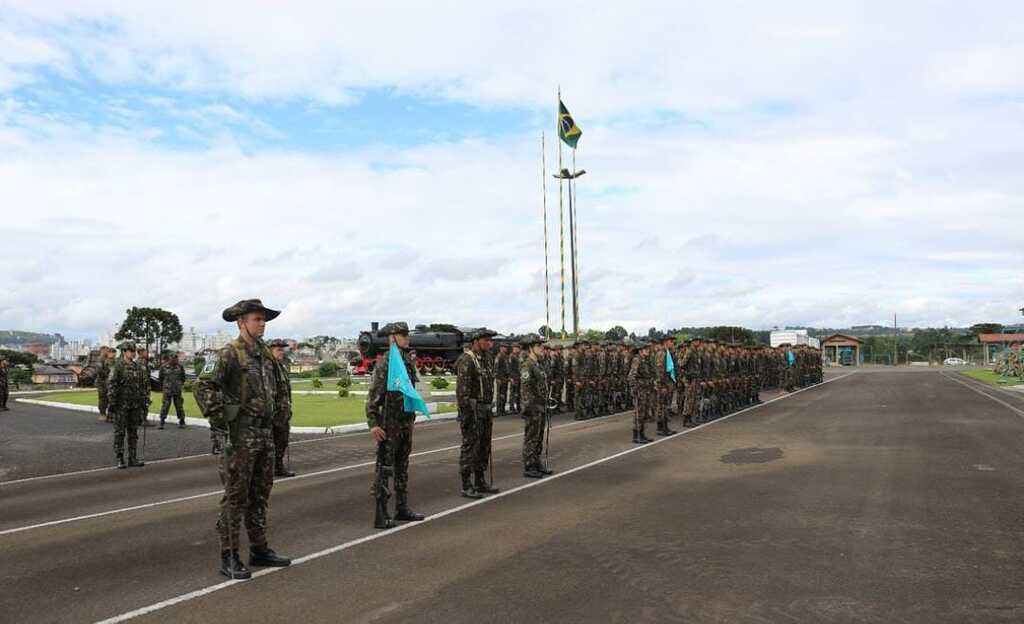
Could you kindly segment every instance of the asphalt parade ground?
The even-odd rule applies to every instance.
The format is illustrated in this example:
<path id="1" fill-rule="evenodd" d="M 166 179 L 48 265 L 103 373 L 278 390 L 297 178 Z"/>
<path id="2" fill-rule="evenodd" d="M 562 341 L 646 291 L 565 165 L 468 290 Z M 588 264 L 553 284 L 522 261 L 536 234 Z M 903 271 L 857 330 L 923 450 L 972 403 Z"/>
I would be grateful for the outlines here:
<path id="1" fill-rule="evenodd" d="M 386 532 L 372 530 L 373 451 L 365 433 L 304 442 L 293 447 L 292 464 L 300 476 L 275 482 L 270 509 L 270 546 L 296 560 L 290 569 L 263 569 L 247 582 L 220 577 L 215 523 L 220 490 L 213 457 L 199 456 L 121 471 L 107 469 L 0 484 L 0 622 L 490 622 L 1024 622 L 1024 400 L 952 372 L 841 372 L 822 384 L 750 409 L 643 447 L 630 444 L 631 413 L 578 422 L 559 416 L 552 427 L 549 463 L 558 473 L 538 482 L 521 477 L 521 419 L 508 416 L 495 420 L 494 475 L 503 493 L 473 502 L 458 496 L 458 426 L 449 421 L 417 426 L 410 470 L 410 504 L 430 518 Z"/>

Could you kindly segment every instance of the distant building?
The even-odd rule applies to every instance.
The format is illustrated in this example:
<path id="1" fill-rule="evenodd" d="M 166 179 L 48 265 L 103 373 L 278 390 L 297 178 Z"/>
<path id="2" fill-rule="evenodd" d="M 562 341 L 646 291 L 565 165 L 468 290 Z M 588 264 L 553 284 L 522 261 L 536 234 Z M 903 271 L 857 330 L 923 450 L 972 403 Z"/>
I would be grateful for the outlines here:
<path id="1" fill-rule="evenodd" d="M 794 346 L 801 345 L 811 346 L 816 348 L 820 347 L 820 342 L 817 338 L 809 337 L 807 329 L 799 329 L 797 330 L 775 330 L 770 333 L 770 347 L 777 347 L 786 344 Z"/>
<path id="2" fill-rule="evenodd" d="M 984 363 L 987 367 L 995 362 L 997 354 L 1008 349 L 1015 348 L 1020 348 L 1024 343 L 1024 333 L 1000 333 L 998 334 L 978 334 L 978 341 L 983 345 Z"/>
<path id="3" fill-rule="evenodd" d="M 822 340 L 821 345 L 823 356 L 828 363 L 847 366 L 860 366 L 863 362 L 862 346 L 864 341 L 856 337 L 837 333 Z"/>
<path id="4" fill-rule="evenodd" d="M 69 385 L 74 385 L 77 381 L 77 375 L 74 371 L 49 365 L 34 365 L 32 375 L 32 383 L 36 384 Z"/>

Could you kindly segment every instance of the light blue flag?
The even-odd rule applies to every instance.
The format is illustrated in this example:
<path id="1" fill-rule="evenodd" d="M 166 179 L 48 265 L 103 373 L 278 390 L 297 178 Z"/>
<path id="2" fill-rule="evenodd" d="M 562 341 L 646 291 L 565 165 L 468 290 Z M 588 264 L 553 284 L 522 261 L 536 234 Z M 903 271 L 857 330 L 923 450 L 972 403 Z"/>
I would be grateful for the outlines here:
<path id="1" fill-rule="evenodd" d="M 404 412 L 419 412 L 429 416 L 429 410 L 426 404 L 416 390 L 409 377 L 401 353 L 396 344 L 392 342 L 389 352 L 387 390 L 399 392 L 404 395 Z"/>
<path id="2" fill-rule="evenodd" d="M 666 349 L 666 364 L 665 362 L 666 369 L 673 381 L 676 382 L 676 377 L 674 363 L 670 351 Z"/>
<path id="3" fill-rule="evenodd" d="M 796 357 L 795 359 L 795 354 L 791 351 L 787 351 L 786 354 L 788 365 L 789 366 L 793 366 L 795 363 Z"/>

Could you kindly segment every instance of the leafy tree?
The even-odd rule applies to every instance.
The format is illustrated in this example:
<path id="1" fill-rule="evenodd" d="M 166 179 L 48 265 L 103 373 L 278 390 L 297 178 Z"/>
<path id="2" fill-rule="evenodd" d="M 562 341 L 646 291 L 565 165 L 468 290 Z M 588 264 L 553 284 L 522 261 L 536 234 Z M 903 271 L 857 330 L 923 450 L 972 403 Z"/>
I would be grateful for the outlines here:
<path id="1" fill-rule="evenodd" d="M 592 340 L 596 341 L 605 339 L 605 332 L 600 330 L 594 329 L 589 329 L 582 332 L 581 337 L 588 340 Z"/>
<path id="2" fill-rule="evenodd" d="M 325 362 L 320 365 L 318 370 L 320 377 L 331 377 L 335 376 L 338 372 L 338 364 L 334 362 Z"/>
<path id="3" fill-rule="evenodd" d="M 726 343 L 732 344 L 751 345 L 756 344 L 756 340 L 753 331 L 742 327 L 728 326 L 717 326 L 706 329 L 705 337 L 717 340 Z"/>
<path id="4" fill-rule="evenodd" d="M 159 308 L 133 307 L 128 310 L 126 319 L 121 325 L 114 337 L 118 340 L 130 339 L 146 346 L 147 352 L 154 343 L 157 347 L 157 352 L 162 353 L 165 344 L 176 343 L 180 341 L 183 333 L 180 321 L 176 314 Z"/>
<path id="5" fill-rule="evenodd" d="M 608 340 L 612 340 L 621 341 L 627 337 L 628 333 L 626 329 L 620 326 L 615 326 L 607 331 L 605 335 Z"/>
<path id="6" fill-rule="evenodd" d="M 656 339 L 660 338 L 661 334 L 655 327 L 650 327 L 646 336 L 650 339 Z"/>
<path id="7" fill-rule="evenodd" d="M 193 363 L 193 371 L 197 376 L 201 373 L 205 365 L 206 361 L 203 356 L 195 356 Z"/>
<path id="8" fill-rule="evenodd" d="M 8 370 L 9 378 L 9 384 L 19 388 L 21 384 L 30 384 L 33 370 L 31 365 L 22 365 L 9 366 Z"/>
<path id="9" fill-rule="evenodd" d="M 4 349 L 0 349 L 0 359 L 6 359 L 11 369 L 16 365 L 25 365 L 30 367 L 39 362 L 37 356 L 31 353 L 15 351 Z"/>

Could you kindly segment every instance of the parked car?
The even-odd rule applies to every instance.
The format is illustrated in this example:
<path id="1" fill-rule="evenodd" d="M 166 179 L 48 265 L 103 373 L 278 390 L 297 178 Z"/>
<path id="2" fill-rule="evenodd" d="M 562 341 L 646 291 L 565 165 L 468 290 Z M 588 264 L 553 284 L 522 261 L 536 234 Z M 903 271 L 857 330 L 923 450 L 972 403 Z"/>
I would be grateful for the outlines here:
<path id="1" fill-rule="evenodd" d="M 951 357 L 944 360 L 944 365 L 949 366 L 961 366 L 966 365 L 969 363 L 961 358 Z"/>

